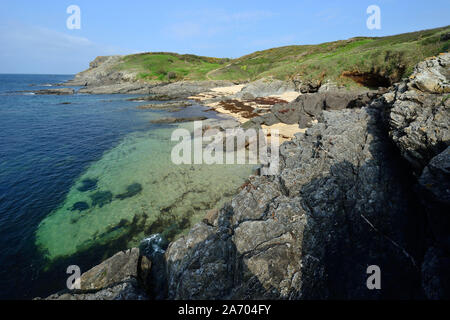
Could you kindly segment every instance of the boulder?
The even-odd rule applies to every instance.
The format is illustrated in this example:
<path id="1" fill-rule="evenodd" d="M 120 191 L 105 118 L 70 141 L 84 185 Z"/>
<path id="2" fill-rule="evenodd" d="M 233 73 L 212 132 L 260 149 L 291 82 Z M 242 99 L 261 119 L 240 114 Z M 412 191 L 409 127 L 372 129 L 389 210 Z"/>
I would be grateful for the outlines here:
<path id="1" fill-rule="evenodd" d="M 359 108 L 367 104 L 378 95 L 376 92 L 370 91 L 329 91 L 331 92 L 311 93 L 301 95 L 292 102 L 287 104 L 276 104 L 271 109 L 271 113 L 251 119 L 254 123 L 270 125 L 280 122 L 288 124 L 293 124 L 298 123 L 301 129 L 309 126 L 313 120 L 322 120 L 322 114 L 323 110 L 340 110 L 348 108 Z"/>
<path id="2" fill-rule="evenodd" d="M 234 97 L 240 99 L 244 99 L 245 95 L 247 98 L 250 94 L 255 97 L 264 97 L 281 94 L 288 91 L 295 91 L 294 83 L 290 82 L 287 82 L 279 80 L 271 79 L 266 79 L 264 78 L 251 82 L 243 87 L 241 91 L 237 93 Z"/>

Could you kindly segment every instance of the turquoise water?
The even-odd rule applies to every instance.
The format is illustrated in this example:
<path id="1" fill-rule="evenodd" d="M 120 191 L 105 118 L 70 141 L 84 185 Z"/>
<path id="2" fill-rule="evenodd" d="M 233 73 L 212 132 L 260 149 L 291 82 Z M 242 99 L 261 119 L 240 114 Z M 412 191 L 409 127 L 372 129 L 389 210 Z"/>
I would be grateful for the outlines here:
<path id="1" fill-rule="evenodd" d="M 163 233 L 170 239 L 176 238 L 194 223 L 200 220 L 209 209 L 217 207 L 235 192 L 252 170 L 252 166 L 224 165 L 174 165 L 170 160 L 170 152 L 174 143 L 170 141 L 170 135 L 176 126 L 151 124 L 150 120 L 166 116 L 217 116 L 199 106 L 190 107 L 181 112 L 168 114 L 160 111 L 138 110 L 136 106 L 143 104 L 126 100 L 133 96 L 115 95 L 41 96 L 15 91 L 47 88 L 38 84 L 49 84 L 68 80 L 72 76 L 24 75 L 0 75 L 0 265 L 0 298 L 28 298 L 47 295 L 65 287 L 67 265 L 76 264 L 84 271 L 119 250 L 136 245 L 144 237 L 157 232 Z"/>

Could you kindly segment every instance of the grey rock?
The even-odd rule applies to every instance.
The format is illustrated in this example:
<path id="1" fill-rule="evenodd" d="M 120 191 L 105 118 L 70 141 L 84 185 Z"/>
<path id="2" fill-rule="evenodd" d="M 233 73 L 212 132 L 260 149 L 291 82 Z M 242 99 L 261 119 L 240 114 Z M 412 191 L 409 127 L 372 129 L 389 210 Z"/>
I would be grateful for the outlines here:
<path id="1" fill-rule="evenodd" d="M 404 157 L 414 168 L 418 176 L 422 170 L 432 158 L 447 148 L 450 140 L 449 124 L 450 120 L 450 100 L 446 94 L 437 94 L 441 89 L 432 89 L 422 79 L 433 79 L 433 88 L 444 88 L 449 81 L 448 66 L 443 72 L 441 64 L 447 65 L 450 54 L 446 54 L 439 57 L 419 63 L 412 76 L 413 80 L 404 82 L 394 90 L 395 97 L 393 101 L 389 98 L 390 108 L 388 119 L 390 136 L 401 152 Z"/>
<path id="2" fill-rule="evenodd" d="M 149 299 L 146 293 L 147 289 L 147 279 L 150 275 L 151 263 L 147 257 L 141 256 L 138 247 L 120 252 L 96 266 L 81 275 L 81 289 L 72 291 L 65 291 L 49 296 L 46 300 L 138 300 Z"/>
<path id="3" fill-rule="evenodd" d="M 415 68 L 414 72 L 411 78 L 411 85 L 424 92 L 441 94 L 444 93 L 450 93 L 450 53 L 444 53 L 444 54 L 431 58 L 419 63 Z"/>
<path id="4" fill-rule="evenodd" d="M 50 296 L 45 299 L 48 300 L 148 300 L 148 297 L 145 292 L 141 289 L 139 285 L 135 279 L 131 279 L 124 282 L 122 282 L 114 286 L 107 288 L 101 290 L 93 293 L 67 293 L 55 294 Z"/>
<path id="5" fill-rule="evenodd" d="M 323 110 L 339 110 L 349 108 L 359 108 L 367 104 L 378 95 L 376 92 L 368 91 L 333 91 L 329 92 L 303 94 L 291 103 L 274 105 L 271 109 L 271 113 L 251 119 L 252 123 L 271 125 L 280 122 L 288 124 L 293 124 L 298 123 L 301 129 L 310 126 L 312 120 L 322 121 L 322 114 Z"/>
<path id="6" fill-rule="evenodd" d="M 324 112 L 324 122 L 314 126 L 304 135 L 300 135 L 281 146 L 281 169 L 278 176 L 252 177 L 230 204 L 220 210 L 216 225 L 197 224 L 189 234 L 172 243 L 166 253 L 168 281 L 168 299 L 268 299 L 301 298 L 306 299 L 412 297 L 418 295 L 419 277 L 417 238 L 421 235 L 410 231 L 420 230 L 420 223 L 410 216 L 414 209 L 408 201 L 411 192 L 402 181 L 402 169 L 397 166 L 390 146 L 379 125 L 381 111 L 375 108 Z M 371 291 L 366 288 L 366 267 L 373 264 L 379 265 L 384 272 L 383 281 L 384 291 Z"/>
<path id="7" fill-rule="evenodd" d="M 71 95 L 75 93 L 75 90 L 72 88 L 54 88 L 50 89 L 45 89 L 41 90 L 33 91 L 35 94 L 42 95 Z"/>
<path id="8" fill-rule="evenodd" d="M 316 80 L 313 81 L 309 80 L 305 80 L 300 77 L 294 77 L 293 81 L 295 88 L 296 91 L 303 93 L 314 93 L 318 91 L 321 86 L 320 82 Z"/>
<path id="9" fill-rule="evenodd" d="M 243 87 L 242 90 L 235 95 L 235 98 L 242 99 L 247 99 L 243 97 L 250 94 L 254 97 L 265 97 L 267 96 L 281 94 L 287 91 L 295 91 L 295 85 L 291 82 L 287 82 L 279 80 L 271 79 L 266 79 L 264 78 L 251 82 Z"/>
<path id="10" fill-rule="evenodd" d="M 77 93 L 90 94 L 149 94 L 151 89 L 154 85 L 142 82 L 120 82 L 111 84 L 103 85 L 105 84 L 94 85 L 90 85 L 86 87 L 79 89 Z"/>

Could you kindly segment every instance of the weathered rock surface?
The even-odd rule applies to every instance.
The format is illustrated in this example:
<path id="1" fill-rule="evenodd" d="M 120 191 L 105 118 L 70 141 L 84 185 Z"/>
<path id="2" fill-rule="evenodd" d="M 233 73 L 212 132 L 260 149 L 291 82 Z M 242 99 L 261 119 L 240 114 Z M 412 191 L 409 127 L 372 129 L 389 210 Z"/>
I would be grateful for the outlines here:
<path id="1" fill-rule="evenodd" d="M 416 88 L 424 92 L 433 93 L 450 93 L 450 54 L 443 54 L 438 57 L 425 60 L 417 65 L 411 78 L 411 85 Z"/>
<path id="2" fill-rule="evenodd" d="M 292 79 L 292 81 L 294 84 L 295 90 L 302 93 L 314 93 L 318 91 L 321 86 L 321 84 L 318 80 L 313 81 L 309 80 L 305 80 L 300 77 L 297 76 Z"/>
<path id="3" fill-rule="evenodd" d="M 310 128 L 281 146 L 279 174 L 272 176 L 252 176 L 237 195 L 217 212 L 211 212 L 186 235 L 171 243 L 167 249 L 161 249 L 161 238 L 156 236 L 146 239 L 142 249 L 153 263 L 150 273 L 151 298 L 164 299 L 450 299 L 450 196 L 449 101 L 447 91 L 449 53 L 417 65 L 412 78 L 395 85 L 379 99 L 374 92 L 351 93 L 333 90 L 321 90 L 315 94 L 305 94 L 292 103 L 273 106 L 271 113 L 251 119 L 252 124 L 296 123 Z M 66 294 L 64 298 L 76 299 L 142 297 L 134 285 L 139 282 L 140 276 L 130 276 L 131 282 L 115 283 L 94 293 Z M 381 271 L 381 290 L 369 290 L 367 268 L 373 265 L 379 266 Z M 100 268 L 91 272 L 90 281 L 97 288 L 103 285 Z M 211 121 L 202 129 L 225 127 Z M 122 263 L 124 276 L 128 268 Z"/>
<path id="4" fill-rule="evenodd" d="M 291 104 L 273 107 L 272 113 L 252 119 L 269 125 L 278 122 L 307 124 L 303 119 L 307 116 L 320 122 L 281 147 L 281 174 L 271 177 L 252 177 L 239 194 L 215 216 L 196 225 L 189 234 L 171 244 L 166 253 L 168 285 L 168 299 L 246 299 L 273 298 L 330 299 L 415 298 L 448 299 L 450 292 L 450 253 L 449 180 L 450 165 L 448 97 L 445 93 L 448 75 L 447 54 L 418 65 L 412 78 L 394 86 L 390 92 L 361 109 L 357 109 L 375 96 L 349 97 L 332 90 L 313 95 L 303 95 Z M 379 265 L 382 275 L 382 290 L 368 290 L 366 268 L 371 265 Z"/>
<path id="5" fill-rule="evenodd" d="M 250 121 L 259 124 L 271 125 L 280 122 L 288 124 L 293 124 L 298 123 L 301 129 L 310 125 L 311 121 L 316 120 L 321 120 L 323 110 L 339 110 L 349 108 L 359 108 L 367 104 L 377 96 L 377 92 L 369 91 L 333 91 L 310 94 L 304 94 L 300 96 L 292 102 L 288 104 L 279 104 L 272 106 L 271 113 L 258 117 L 254 118 Z"/>
<path id="6" fill-rule="evenodd" d="M 450 115 L 450 100 L 447 94 L 441 94 L 441 89 L 445 88 L 448 78 L 442 79 L 444 73 L 449 77 L 450 53 L 434 59 L 419 63 L 412 76 L 413 79 L 396 85 L 390 93 L 384 95 L 386 101 L 392 105 L 388 117 L 390 129 L 389 133 L 395 143 L 401 151 L 403 156 L 415 169 L 418 174 L 432 158 L 444 150 L 450 143 L 449 119 Z M 420 79 L 427 79 L 428 82 L 432 82 L 433 86 L 425 86 Z M 446 65 L 446 72 L 442 71 L 441 65 Z M 419 90 L 415 87 L 423 87 L 425 91 Z M 423 69 L 424 65 L 430 66 Z M 431 66 L 435 66 L 434 70 Z"/>
<path id="7" fill-rule="evenodd" d="M 271 79 L 267 79 L 263 79 L 257 80 L 248 84 L 243 87 L 241 91 L 234 95 L 234 98 L 245 99 L 251 95 L 254 97 L 268 97 L 266 96 L 281 94 L 287 91 L 295 91 L 295 85 L 291 82 L 287 82 L 279 80 Z"/>
<path id="8" fill-rule="evenodd" d="M 418 243 L 420 235 L 408 231 L 420 229 L 420 223 L 407 217 L 415 209 L 408 203 L 409 191 L 404 186 L 402 172 L 395 162 L 386 136 L 378 126 L 380 110 L 372 107 L 358 110 L 324 112 L 325 123 L 315 126 L 282 147 L 282 167 L 279 175 L 272 177 L 256 177 L 219 213 L 217 227 L 201 223 L 195 226 L 188 235 L 171 244 L 166 252 L 169 292 L 168 298 L 183 299 L 209 299 L 228 298 L 247 299 L 270 298 L 361 298 L 400 297 L 409 298 L 419 295 L 419 270 L 416 262 L 420 249 Z M 379 265 L 384 272 L 382 292 L 368 290 L 366 284 L 366 268 L 373 264 Z"/>
<path id="9" fill-rule="evenodd" d="M 73 292 L 66 291 L 49 296 L 47 300 L 139 300 L 148 299 L 147 292 L 148 288 L 146 288 L 147 279 L 150 275 L 151 263 L 145 256 L 141 256 L 139 249 L 135 248 L 120 252 L 96 266 L 81 275 L 81 289 Z"/>
<path id="10" fill-rule="evenodd" d="M 67 82 L 68 85 L 81 86 L 96 86 L 115 85 L 119 83 L 135 81 L 136 73 L 128 71 L 117 70 L 115 67 L 117 64 L 123 57 L 119 55 L 115 55 L 113 56 L 100 56 L 91 62 L 88 69 L 75 75 L 74 79 Z"/>
<path id="11" fill-rule="evenodd" d="M 103 84 L 99 85 L 92 85 L 79 89 L 77 93 L 90 94 L 149 94 L 152 87 L 155 85 L 143 82 L 124 82 L 122 83 L 118 83 L 106 85 Z"/>

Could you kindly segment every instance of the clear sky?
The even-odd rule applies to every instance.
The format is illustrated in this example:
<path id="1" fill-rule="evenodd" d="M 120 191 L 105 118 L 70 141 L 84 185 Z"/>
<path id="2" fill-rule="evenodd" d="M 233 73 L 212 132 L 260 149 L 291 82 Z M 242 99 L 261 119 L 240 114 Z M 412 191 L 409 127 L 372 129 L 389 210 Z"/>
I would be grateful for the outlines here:
<path id="1" fill-rule="evenodd" d="M 0 0 L 0 73 L 47 73 L 72 74 L 87 68 L 89 62 L 99 55 L 118 54 L 152 51 L 166 51 L 210 56 L 235 58 L 261 49 L 294 44 L 313 44 L 360 36 L 382 36 L 450 25 L 450 0 L 419 1 L 415 0 L 285 0 L 228 0 L 224 1 L 208 0 L 130 0 L 126 1 L 86 0 L 42 0 L 38 1 L 22 0 Z M 369 30 L 365 24 L 369 14 L 365 13 L 369 5 L 378 5 L 381 10 L 381 30 Z M 81 30 L 71 30 L 66 27 L 66 20 L 70 15 L 65 10 L 72 4 L 81 8 Z"/>

